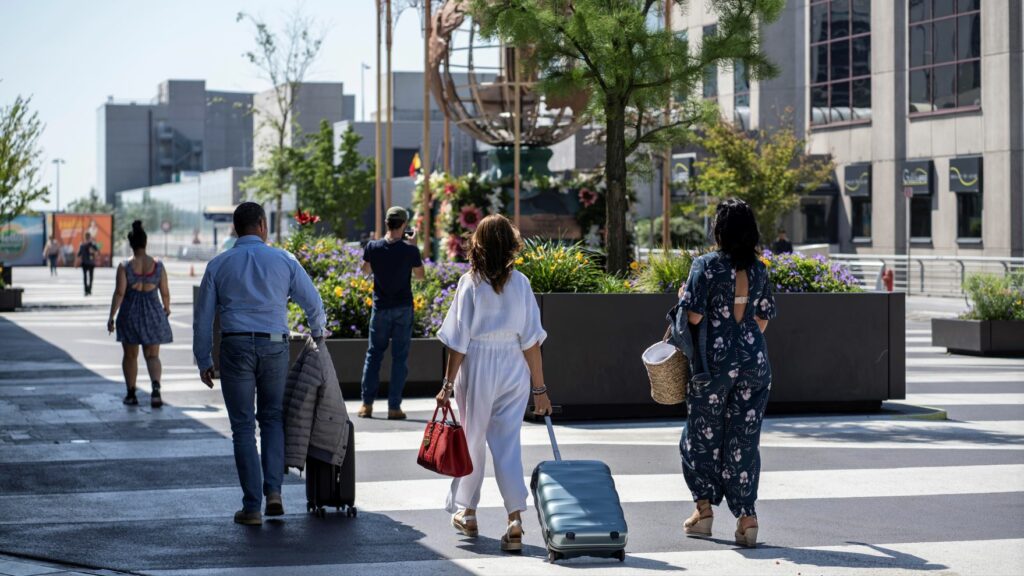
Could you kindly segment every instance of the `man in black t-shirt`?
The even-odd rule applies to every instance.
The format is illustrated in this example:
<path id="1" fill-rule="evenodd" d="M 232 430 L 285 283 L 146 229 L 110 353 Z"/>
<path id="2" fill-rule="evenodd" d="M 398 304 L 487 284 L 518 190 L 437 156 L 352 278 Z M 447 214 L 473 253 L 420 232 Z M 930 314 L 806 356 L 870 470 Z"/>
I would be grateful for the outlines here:
<path id="1" fill-rule="evenodd" d="M 404 240 L 406 225 L 409 219 L 407 210 L 399 207 L 391 207 L 386 214 L 387 233 L 384 239 L 371 241 L 364 248 L 363 273 L 372 273 L 374 278 L 373 306 L 369 329 L 369 342 L 361 382 L 363 403 L 358 412 L 359 417 L 372 418 L 372 407 L 378 391 L 380 368 L 384 353 L 390 343 L 392 347 L 392 364 L 388 395 L 388 419 L 403 419 L 407 416 L 401 409 L 402 394 L 408 372 L 407 360 L 413 331 L 414 315 L 411 275 L 423 280 L 425 274 L 419 249 Z"/>
<path id="2" fill-rule="evenodd" d="M 86 232 L 84 236 L 84 240 L 79 247 L 77 254 L 77 258 L 82 269 L 83 273 L 84 288 L 86 297 L 91 295 L 95 264 L 95 256 L 99 251 L 97 245 L 92 241 L 90 233 Z"/>
<path id="3" fill-rule="evenodd" d="M 778 254 L 792 253 L 793 249 L 792 243 L 788 239 L 785 229 L 780 229 L 776 240 L 771 247 L 773 253 Z"/>

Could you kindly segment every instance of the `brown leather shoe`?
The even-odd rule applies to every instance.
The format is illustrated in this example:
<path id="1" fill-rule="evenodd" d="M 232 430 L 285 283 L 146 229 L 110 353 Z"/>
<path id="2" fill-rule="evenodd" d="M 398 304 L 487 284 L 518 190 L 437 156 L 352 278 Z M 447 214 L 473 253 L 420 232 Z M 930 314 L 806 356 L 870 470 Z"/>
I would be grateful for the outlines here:
<path id="1" fill-rule="evenodd" d="M 406 414 L 402 410 L 399 409 L 395 410 L 388 410 L 388 420 L 403 420 L 407 418 Z"/>
<path id="2" fill-rule="evenodd" d="M 251 511 L 247 511 L 243 509 L 236 512 L 234 516 L 234 522 L 239 524 L 251 526 L 261 526 L 263 522 L 262 520 L 262 516 L 259 510 Z"/>
<path id="3" fill-rule="evenodd" d="M 357 416 L 361 418 L 372 418 L 372 412 L 373 410 L 372 405 L 362 404 L 357 413 Z"/>
<path id="4" fill-rule="evenodd" d="M 269 517 L 272 516 L 281 516 L 285 514 L 282 498 L 281 494 L 269 494 L 266 498 L 265 515 Z"/>

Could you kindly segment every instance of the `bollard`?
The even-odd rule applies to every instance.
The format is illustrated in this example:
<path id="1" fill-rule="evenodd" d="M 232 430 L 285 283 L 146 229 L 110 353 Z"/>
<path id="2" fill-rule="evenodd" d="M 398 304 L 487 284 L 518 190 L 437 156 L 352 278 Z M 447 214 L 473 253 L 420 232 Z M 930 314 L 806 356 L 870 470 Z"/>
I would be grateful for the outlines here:
<path id="1" fill-rule="evenodd" d="M 882 280 L 887 292 L 894 292 L 894 272 L 892 269 L 888 269 L 883 272 Z"/>

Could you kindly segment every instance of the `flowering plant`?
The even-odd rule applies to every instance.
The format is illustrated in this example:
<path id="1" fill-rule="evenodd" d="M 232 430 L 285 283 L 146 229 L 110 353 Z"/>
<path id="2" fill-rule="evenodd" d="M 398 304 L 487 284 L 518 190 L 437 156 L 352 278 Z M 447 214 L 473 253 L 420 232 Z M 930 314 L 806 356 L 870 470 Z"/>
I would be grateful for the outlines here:
<path id="1" fill-rule="evenodd" d="M 789 292 L 858 292 L 862 290 L 858 279 L 843 265 L 829 260 L 821 255 L 809 257 L 799 253 L 774 254 L 766 250 L 760 259 L 768 269 L 773 289 L 776 293 Z"/>
<path id="2" fill-rule="evenodd" d="M 592 252 L 580 245 L 566 245 L 553 241 L 527 240 L 525 249 L 515 261 L 516 268 L 530 279 L 531 285 L 535 292 L 595 292 L 601 285 L 601 280 L 605 275 Z"/>
<path id="3" fill-rule="evenodd" d="M 297 223 L 301 226 L 306 226 L 312 224 L 319 223 L 321 220 L 320 216 L 315 215 L 308 211 L 297 211 L 294 217 Z"/>

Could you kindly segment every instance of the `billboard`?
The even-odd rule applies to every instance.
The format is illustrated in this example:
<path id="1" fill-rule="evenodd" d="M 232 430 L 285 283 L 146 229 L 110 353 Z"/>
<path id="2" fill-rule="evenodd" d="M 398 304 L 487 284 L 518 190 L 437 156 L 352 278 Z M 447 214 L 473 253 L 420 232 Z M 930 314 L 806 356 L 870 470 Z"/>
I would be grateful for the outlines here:
<path id="1" fill-rule="evenodd" d="M 109 214 L 53 214 L 53 234 L 61 244 L 62 258 L 64 266 L 74 266 L 77 252 L 87 231 L 99 248 L 99 253 L 96 258 L 96 267 L 108 267 L 112 265 L 113 255 L 113 216 Z"/>
<path id="2" fill-rule="evenodd" d="M 40 215 L 33 216 L 22 215 L 17 217 L 7 224 L 0 226 L 0 261 L 9 266 L 35 266 L 42 265 L 44 260 L 42 254 L 45 243 L 44 217 Z"/>

